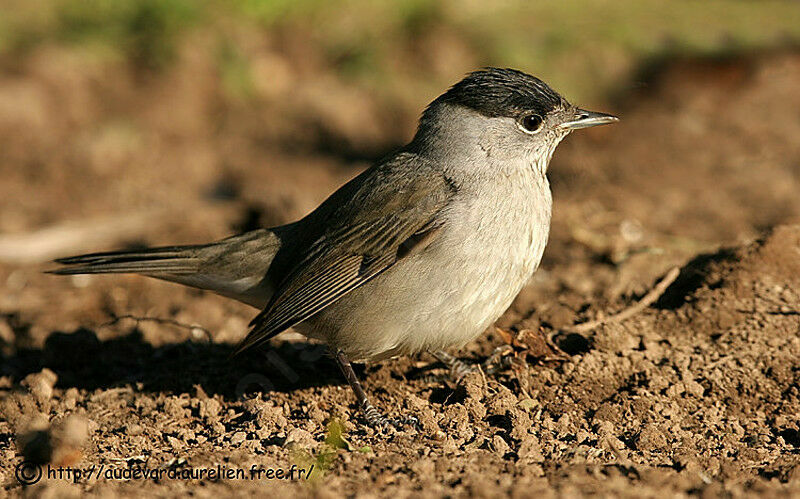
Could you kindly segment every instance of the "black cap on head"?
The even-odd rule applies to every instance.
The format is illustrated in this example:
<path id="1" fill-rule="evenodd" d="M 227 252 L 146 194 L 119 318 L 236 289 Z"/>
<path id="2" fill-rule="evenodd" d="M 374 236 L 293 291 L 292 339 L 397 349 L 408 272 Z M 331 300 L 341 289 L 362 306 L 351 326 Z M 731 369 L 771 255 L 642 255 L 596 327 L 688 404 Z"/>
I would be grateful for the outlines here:
<path id="1" fill-rule="evenodd" d="M 537 78 L 517 70 L 505 68 L 486 68 L 471 73 L 434 101 L 431 106 L 443 102 L 464 106 L 490 117 L 516 117 L 522 112 L 532 110 L 543 116 L 557 107 L 567 102 L 544 82 Z"/>

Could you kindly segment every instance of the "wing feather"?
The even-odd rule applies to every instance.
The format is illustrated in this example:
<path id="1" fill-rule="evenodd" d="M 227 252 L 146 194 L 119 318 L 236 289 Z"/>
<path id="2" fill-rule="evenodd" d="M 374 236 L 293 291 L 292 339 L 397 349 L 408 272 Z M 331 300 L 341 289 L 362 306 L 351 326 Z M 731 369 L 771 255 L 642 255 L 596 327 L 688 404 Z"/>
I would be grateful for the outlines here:
<path id="1" fill-rule="evenodd" d="M 323 225 L 327 225 L 315 242 L 299 256 L 296 263 L 283 280 L 267 306 L 251 323 L 252 330 L 237 348 L 237 353 L 267 340 L 280 332 L 313 316 L 348 293 L 384 272 L 402 258 L 412 253 L 415 246 L 426 247 L 438 231 L 439 223 L 437 216 L 446 204 L 452 192 L 452 186 L 440 175 L 423 175 L 409 176 L 406 172 L 379 167 L 375 172 L 366 171 L 367 176 L 358 185 L 342 187 L 342 192 L 349 187 L 353 189 L 341 208 L 329 211 Z M 398 185 L 395 190 L 375 189 L 375 183 L 385 185 L 388 180 Z M 390 174 L 401 177 L 387 179 Z M 326 208 L 324 203 L 318 210 Z M 338 192 L 331 196 L 343 195 Z"/>

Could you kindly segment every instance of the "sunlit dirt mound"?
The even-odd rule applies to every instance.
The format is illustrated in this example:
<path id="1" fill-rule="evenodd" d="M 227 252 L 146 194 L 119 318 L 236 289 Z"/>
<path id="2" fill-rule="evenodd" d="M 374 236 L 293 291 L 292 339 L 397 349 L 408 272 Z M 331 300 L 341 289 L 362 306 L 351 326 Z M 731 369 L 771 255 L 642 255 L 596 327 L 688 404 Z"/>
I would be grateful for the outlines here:
<path id="1" fill-rule="evenodd" d="M 663 308 L 675 308 L 679 320 L 689 320 L 695 328 L 704 329 L 710 326 L 716 330 L 724 330 L 738 325 L 756 315 L 777 316 L 791 316 L 800 315 L 800 229 L 800 225 L 778 226 L 761 239 L 749 245 L 736 249 L 724 249 L 712 254 L 700 255 L 687 264 L 676 281 L 667 291 L 658 304 Z"/>
<path id="2" fill-rule="evenodd" d="M 561 470 L 567 464 L 573 479 L 596 472 L 594 465 L 614 455 L 614 461 L 627 466 L 624 476 L 647 474 L 650 484 L 675 472 L 685 487 L 706 487 L 724 480 L 738 479 L 746 482 L 759 476 L 787 481 L 798 473 L 800 383 L 800 314 L 797 290 L 800 285 L 800 226 L 781 226 L 754 243 L 697 257 L 684 266 L 679 277 L 653 308 L 628 321 L 599 328 L 589 338 L 589 350 L 556 367 L 532 367 L 529 390 L 540 409 L 534 412 L 532 430 L 543 453 L 543 467 Z M 598 458 L 597 449 L 606 449 L 605 458 Z"/>

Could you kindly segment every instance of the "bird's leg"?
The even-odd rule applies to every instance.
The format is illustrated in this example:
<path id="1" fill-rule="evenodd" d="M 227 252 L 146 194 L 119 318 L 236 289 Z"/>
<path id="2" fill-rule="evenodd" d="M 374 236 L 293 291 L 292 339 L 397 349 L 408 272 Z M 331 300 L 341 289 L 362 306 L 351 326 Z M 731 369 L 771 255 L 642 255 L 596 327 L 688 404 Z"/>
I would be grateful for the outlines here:
<path id="1" fill-rule="evenodd" d="M 363 413 L 368 423 L 373 426 L 381 426 L 385 419 L 369 401 L 355 373 L 349 360 L 342 351 L 337 351 L 335 357 L 337 362 L 342 372 L 355 394 L 359 408 Z"/>
<path id="2" fill-rule="evenodd" d="M 375 428 L 383 428 L 388 426 L 401 427 L 405 425 L 418 426 L 418 420 L 414 417 L 403 419 L 387 418 L 381 415 L 379 411 L 370 403 L 346 355 L 341 351 L 335 352 L 335 358 L 344 376 L 356 395 L 358 406 L 369 425 Z"/>

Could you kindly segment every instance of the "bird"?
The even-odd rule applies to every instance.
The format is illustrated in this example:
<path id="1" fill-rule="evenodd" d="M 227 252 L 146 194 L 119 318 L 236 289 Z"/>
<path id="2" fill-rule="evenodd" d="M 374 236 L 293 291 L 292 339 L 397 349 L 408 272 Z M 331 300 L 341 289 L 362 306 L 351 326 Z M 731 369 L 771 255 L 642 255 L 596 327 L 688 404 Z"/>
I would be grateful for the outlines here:
<path id="1" fill-rule="evenodd" d="M 405 146 L 377 162 L 346 183 L 302 219 L 278 227 L 262 228 L 207 244 L 159 247 L 133 251 L 102 252 L 58 259 L 54 275 L 133 273 L 211 291 L 260 309 L 250 324 L 250 331 L 235 349 L 237 353 L 262 344 L 288 328 L 326 344 L 352 389 L 366 423 L 378 429 L 407 423 L 386 417 L 371 404 L 351 364 L 428 352 L 452 367 L 458 360 L 446 352 L 472 341 L 505 312 L 539 266 L 549 237 L 552 197 L 546 171 L 557 145 L 573 130 L 617 122 L 617 116 L 584 110 L 570 103 L 539 78 L 514 69 L 489 67 L 471 72 L 430 103 L 421 114 L 415 136 Z"/>

